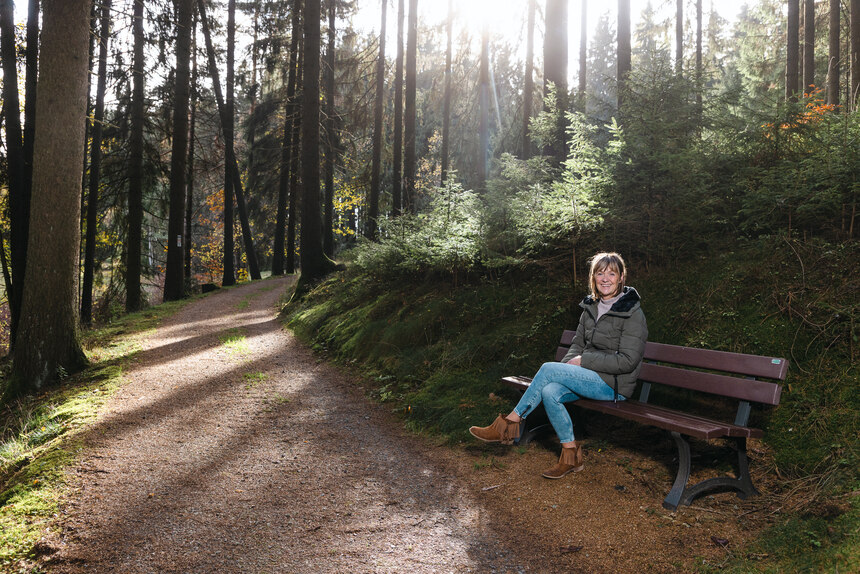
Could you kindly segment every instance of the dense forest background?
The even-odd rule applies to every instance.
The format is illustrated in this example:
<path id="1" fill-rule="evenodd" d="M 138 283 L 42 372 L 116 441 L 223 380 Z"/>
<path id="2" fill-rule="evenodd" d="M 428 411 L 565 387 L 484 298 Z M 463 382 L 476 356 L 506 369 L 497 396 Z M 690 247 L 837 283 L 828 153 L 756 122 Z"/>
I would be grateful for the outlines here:
<path id="1" fill-rule="evenodd" d="M 318 160 L 322 187 L 317 204 L 325 255 L 336 258 L 365 237 L 378 242 L 362 252 L 362 260 L 418 249 L 427 264 L 444 268 L 545 255 L 575 246 L 590 234 L 608 238 L 637 265 L 666 265 L 713 251 L 725 242 L 769 236 L 840 243 L 856 238 L 857 103 L 856 20 L 846 2 L 749 2 L 731 24 L 703 2 L 649 2 L 631 21 L 630 2 L 619 2 L 620 13 L 584 2 L 524 2 L 508 19 L 522 21 L 518 38 L 487 30 L 450 6 L 450 19 L 427 27 L 417 19 L 416 2 L 391 4 L 384 24 L 401 42 L 387 48 L 377 31 L 353 26 L 362 12 L 380 13 L 380 4 L 338 1 L 322 2 L 319 58 L 305 54 L 301 2 L 186 2 L 192 25 L 187 36 L 176 25 L 183 2 L 111 1 L 94 3 L 91 14 L 89 117 L 81 202 L 80 306 L 82 323 L 184 294 L 202 283 L 230 284 L 267 270 L 292 272 L 301 265 L 303 169 L 302 91 L 309 62 L 321 64 L 319 147 L 309 151 Z M 4 1 L 4 78 L 4 125 L 2 218 L 4 301 L 15 307 L 15 287 L 23 288 L 27 180 L 18 185 L 18 165 L 31 165 L 35 99 L 39 2 L 29 2 L 30 17 L 14 24 L 25 8 Z M 178 67 L 187 65 L 189 93 L 184 118 L 184 157 L 174 157 Z M 568 64 L 568 30 L 589 11 L 599 12 L 595 29 L 582 29 L 578 65 Z M 185 39 L 188 53 L 176 53 Z M 175 282 L 169 269 L 180 266 Z"/>

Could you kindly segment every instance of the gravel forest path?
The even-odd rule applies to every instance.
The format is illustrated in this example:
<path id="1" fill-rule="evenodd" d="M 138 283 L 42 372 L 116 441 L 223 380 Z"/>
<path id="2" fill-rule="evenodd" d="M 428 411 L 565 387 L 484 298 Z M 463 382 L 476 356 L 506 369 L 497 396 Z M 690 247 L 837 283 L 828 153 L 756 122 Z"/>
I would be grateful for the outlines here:
<path id="1" fill-rule="evenodd" d="M 280 325 L 276 307 L 293 278 L 278 278 L 220 291 L 188 305 L 146 339 L 123 384 L 86 436 L 78 465 L 70 473 L 73 489 L 63 506 L 63 529 L 50 544 L 57 550 L 44 565 L 49 572 L 194 573 L 572 572 L 687 571 L 694 556 L 719 561 L 726 553 L 709 541 L 712 535 L 734 542 L 743 536 L 744 525 L 728 516 L 732 502 L 714 508 L 669 515 L 660 509 L 661 488 L 671 480 L 662 465 L 646 454 L 619 452 L 588 463 L 588 470 L 555 482 L 539 478 L 540 469 L 553 463 L 555 455 L 540 446 L 515 449 L 470 445 L 463 449 L 446 448 L 407 433 L 385 406 L 369 402 L 354 377 L 323 362 Z"/>

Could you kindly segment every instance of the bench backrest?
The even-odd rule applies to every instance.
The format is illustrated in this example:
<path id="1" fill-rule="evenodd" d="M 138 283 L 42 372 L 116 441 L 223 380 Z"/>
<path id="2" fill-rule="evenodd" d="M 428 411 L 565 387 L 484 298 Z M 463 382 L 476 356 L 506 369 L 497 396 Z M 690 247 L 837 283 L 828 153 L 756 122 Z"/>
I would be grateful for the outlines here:
<path id="1" fill-rule="evenodd" d="M 780 400 L 781 385 L 776 382 L 752 379 L 760 377 L 780 381 L 785 379 L 789 362 L 782 358 L 778 358 L 693 348 L 647 342 L 644 357 L 646 362 L 642 366 L 639 377 L 641 381 L 678 387 L 741 400 L 777 406 Z M 565 330 L 556 353 L 556 360 L 561 360 L 570 348 L 575 331 Z M 693 368 L 715 371 L 719 373 L 689 370 Z"/>

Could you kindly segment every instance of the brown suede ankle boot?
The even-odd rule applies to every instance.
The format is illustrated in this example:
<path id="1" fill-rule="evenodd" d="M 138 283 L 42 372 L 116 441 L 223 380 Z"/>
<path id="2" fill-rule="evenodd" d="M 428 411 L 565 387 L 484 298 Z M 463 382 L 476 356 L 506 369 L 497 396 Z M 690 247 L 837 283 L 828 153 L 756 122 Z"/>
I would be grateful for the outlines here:
<path id="1" fill-rule="evenodd" d="M 480 440 L 486 442 L 498 442 L 509 445 L 519 438 L 520 434 L 520 422 L 511 422 L 500 414 L 490 426 L 484 427 L 473 426 L 468 430 L 471 434 Z"/>
<path id="2" fill-rule="evenodd" d="M 575 446 L 567 448 L 563 447 L 561 453 L 558 463 L 551 468 L 543 472 L 542 476 L 551 479 L 559 479 L 572 472 L 578 472 L 584 468 L 581 444 L 574 443 Z"/>

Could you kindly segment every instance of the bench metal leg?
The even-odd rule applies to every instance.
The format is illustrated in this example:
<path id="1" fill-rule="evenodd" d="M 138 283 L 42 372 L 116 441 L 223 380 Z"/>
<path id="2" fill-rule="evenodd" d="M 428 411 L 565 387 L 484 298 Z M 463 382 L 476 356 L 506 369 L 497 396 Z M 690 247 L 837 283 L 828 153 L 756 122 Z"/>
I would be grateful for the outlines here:
<path id="1" fill-rule="evenodd" d="M 718 477 L 705 480 L 686 489 L 680 503 L 690 505 L 694 498 L 706 492 L 715 491 L 735 490 L 738 497 L 742 499 L 759 494 L 758 490 L 753 486 L 749 472 L 748 459 L 746 453 L 746 437 L 735 438 L 738 455 L 738 469 L 737 477 Z"/>
<path id="2" fill-rule="evenodd" d="M 520 426 L 520 438 L 514 442 L 515 444 L 523 446 L 528 445 L 532 440 L 545 433 L 552 431 L 552 426 L 548 423 L 539 424 L 531 427 L 528 427 L 525 423 Z"/>
<path id="3" fill-rule="evenodd" d="M 734 438 L 738 455 L 738 472 L 736 478 L 727 476 L 708 479 L 686 488 L 690 472 L 690 457 L 689 444 L 686 439 L 676 432 L 672 432 L 679 450 L 679 470 L 672 488 L 663 503 L 663 507 L 673 511 L 680 505 L 690 505 L 695 498 L 706 492 L 715 491 L 735 490 L 738 497 L 742 499 L 760 494 L 753 485 L 750 477 L 748 460 L 746 452 L 746 437 Z"/>
<path id="4" fill-rule="evenodd" d="M 675 441 L 678 451 L 678 471 L 672 487 L 670 491 L 664 500 L 663 507 L 670 510 L 675 510 L 681 502 L 690 473 L 691 462 L 689 442 L 678 432 L 672 430 L 671 434 Z"/>
<path id="5" fill-rule="evenodd" d="M 753 485 L 749 471 L 749 467 L 746 449 L 746 437 L 736 438 L 736 446 L 738 453 L 738 487 L 739 491 L 737 494 L 739 498 L 744 499 L 748 496 L 753 496 L 761 494 Z"/>

